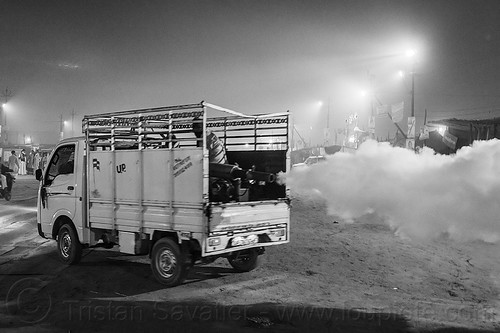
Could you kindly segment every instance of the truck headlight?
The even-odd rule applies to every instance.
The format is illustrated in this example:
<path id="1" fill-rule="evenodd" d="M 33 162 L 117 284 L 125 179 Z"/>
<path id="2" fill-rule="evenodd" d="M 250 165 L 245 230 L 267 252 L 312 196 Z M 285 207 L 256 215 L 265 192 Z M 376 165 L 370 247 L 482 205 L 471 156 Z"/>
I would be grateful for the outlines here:
<path id="1" fill-rule="evenodd" d="M 285 229 L 279 229 L 271 231 L 271 235 L 273 235 L 275 237 L 281 237 L 285 236 Z"/>
<path id="2" fill-rule="evenodd" d="M 244 245 L 244 237 L 240 236 L 239 236 L 232 238 L 231 245 L 233 246 L 237 246 Z"/>
<path id="3" fill-rule="evenodd" d="M 208 245 L 211 246 L 217 246 L 221 244 L 221 242 L 220 237 L 215 237 L 213 238 L 209 238 L 208 241 Z"/>

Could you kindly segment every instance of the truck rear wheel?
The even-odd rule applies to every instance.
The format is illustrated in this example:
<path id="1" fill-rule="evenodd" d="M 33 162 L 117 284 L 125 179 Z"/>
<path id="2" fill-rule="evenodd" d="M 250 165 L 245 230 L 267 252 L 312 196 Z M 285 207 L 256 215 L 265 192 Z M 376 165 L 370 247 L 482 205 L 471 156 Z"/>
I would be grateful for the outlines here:
<path id="1" fill-rule="evenodd" d="M 228 257 L 228 262 L 236 271 L 241 272 L 248 272 L 254 269 L 258 266 L 258 261 L 259 255 L 257 249 L 250 249 L 244 250 L 235 252 L 235 253 Z"/>
<path id="2" fill-rule="evenodd" d="M 82 253 L 82 247 L 80 243 L 76 232 L 72 226 L 68 224 L 63 224 L 59 230 L 57 243 L 58 247 L 58 251 L 60 260 L 67 265 L 76 264 L 80 261 Z"/>
<path id="3" fill-rule="evenodd" d="M 181 284 L 184 280 L 188 271 L 188 267 L 185 263 L 184 257 L 178 244 L 170 238 L 163 238 L 158 240 L 153 247 L 151 257 L 151 266 L 153 274 L 158 281 L 168 287 L 172 287 Z"/>

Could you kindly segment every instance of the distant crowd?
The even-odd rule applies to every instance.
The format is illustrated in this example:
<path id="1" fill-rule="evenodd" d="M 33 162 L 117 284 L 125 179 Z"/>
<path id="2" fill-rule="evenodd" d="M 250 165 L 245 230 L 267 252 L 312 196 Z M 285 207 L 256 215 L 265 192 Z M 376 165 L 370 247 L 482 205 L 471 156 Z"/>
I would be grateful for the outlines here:
<path id="1" fill-rule="evenodd" d="M 15 174 L 20 175 L 34 174 L 35 169 L 43 169 L 47 161 L 48 156 L 49 152 L 41 152 L 37 150 L 32 150 L 27 154 L 24 148 L 17 154 L 16 150 L 12 150 L 7 160 L 3 161 L 3 164 L 12 170 Z"/>

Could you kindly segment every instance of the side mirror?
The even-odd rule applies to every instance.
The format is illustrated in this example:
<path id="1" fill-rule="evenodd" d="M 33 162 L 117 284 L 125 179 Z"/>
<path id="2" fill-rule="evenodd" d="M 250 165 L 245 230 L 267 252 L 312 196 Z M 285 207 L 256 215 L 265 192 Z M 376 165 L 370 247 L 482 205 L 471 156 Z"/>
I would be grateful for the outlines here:
<path id="1" fill-rule="evenodd" d="M 37 169 L 35 172 L 35 176 L 36 180 L 40 181 L 42 178 L 42 171 L 41 169 Z"/>

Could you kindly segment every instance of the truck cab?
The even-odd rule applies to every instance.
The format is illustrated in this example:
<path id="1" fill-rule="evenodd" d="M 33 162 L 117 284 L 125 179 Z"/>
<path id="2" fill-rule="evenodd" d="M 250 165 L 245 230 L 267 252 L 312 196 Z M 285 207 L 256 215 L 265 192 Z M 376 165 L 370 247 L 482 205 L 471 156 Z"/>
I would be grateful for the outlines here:
<path id="1" fill-rule="evenodd" d="M 255 268 L 266 247 L 289 243 L 290 225 L 289 189 L 279 179 L 279 173 L 289 171 L 289 113 L 247 115 L 207 103 L 203 103 L 114 112 L 85 116 L 83 120 L 83 136 L 64 140 L 55 147 L 44 170 L 37 170 L 36 177 L 40 180 L 37 221 L 40 236 L 57 240 L 59 256 L 64 264 L 79 263 L 83 249 L 95 247 L 118 248 L 122 253 L 150 256 L 152 272 L 156 279 L 167 286 L 174 286 L 182 283 L 192 266 L 199 262 L 209 262 L 224 256 L 237 271 L 249 271 Z"/>

